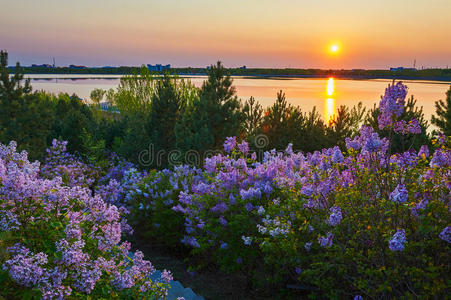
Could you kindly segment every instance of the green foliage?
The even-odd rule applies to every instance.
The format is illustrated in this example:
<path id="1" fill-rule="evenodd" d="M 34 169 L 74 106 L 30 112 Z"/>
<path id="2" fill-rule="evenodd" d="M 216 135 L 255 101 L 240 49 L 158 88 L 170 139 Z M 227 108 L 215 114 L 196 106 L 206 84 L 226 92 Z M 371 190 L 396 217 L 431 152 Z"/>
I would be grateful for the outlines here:
<path id="1" fill-rule="evenodd" d="M 363 122 L 365 115 L 366 110 L 363 106 L 362 102 L 359 102 L 357 106 L 353 106 L 351 110 L 347 107 L 342 105 L 338 108 L 337 113 L 330 122 L 327 130 L 327 134 L 330 139 L 331 145 L 337 145 L 344 149 L 345 145 L 345 138 L 355 136 L 358 132 Z"/>
<path id="2" fill-rule="evenodd" d="M 32 89 L 27 78 L 22 86 L 23 76 L 19 64 L 17 64 L 16 72 L 12 77 L 7 73 L 8 56 L 6 52 L 0 51 L 0 141 L 5 143 L 11 140 L 16 140 L 20 149 L 32 149 L 29 153 L 31 159 L 37 159 L 42 158 L 47 144 L 47 137 L 50 131 L 49 124 L 51 124 L 53 117 L 49 108 L 49 104 L 47 100 L 42 98 L 38 93 L 31 93 Z"/>
<path id="3" fill-rule="evenodd" d="M 122 77 L 113 98 L 113 103 L 122 114 L 147 114 L 150 110 L 152 99 L 156 91 L 156 80 L 149 72 L 147 68 L 143 66 L 140 70 L 140 72 L 132 75 Z M 107 95 L 108 98 L 113 95 Z"/>
<path id="4" fill-rule="evenodd" d="M 83 153 L 83 146 L 82 135 L 83 131 L 92 132 L 95 127 L 93 112 L 87 105 L 80 101 L 76 95 L 69 96 L 66 94 L 61 94 L 57 97 L 50 95 L 50 101 L 55 102 L 53 107 L 54 111 L 55 119 L 52 125 L 52 133 L 49 138 L 49 142 L 54 138 L 58 138 L 69 142 L 69 150 L 72 152 L 76 152 Z"/>
<path id="5" fill-rule="evenodd" d="M 150 140 L 154 148 L 154 152 L 162 154 L 158 162 L 158 167 L 169 167 L 168 156 L 170 151 L 176 149 L 176 138 L 174 130 L 176 122 L 179 120 L 186 104 L 190 102 L 190 99 L 197 97 L 198 91 L 191 83 L 173 76 L 166 74 L 163 78 L 156 83 L 156 91 L 152 99 L 151 109 L 147 125 L 147 129 Z"/>
<path id="6" fill-rule="evenodd" d="M 240 103 L 236 95 L 235 89 L 232 85 L 232 79 L 220 62 L 216 65 L 212 65 L 208 73 L 208 78 L 203 84 L 200 90 L 198 99 L 187 105 L 182 117 L 176 125 L 175 131 L 177 147 L 183 151 L 194 150 L 203 151 L 207 150 L 220 149 L 223 141 L 228 136 L 239 135 L 242 128 L 244 117 L 240 109 Z"/>
<path id="7" fill-rule="evenodd" d="M 98 105 L 102 100 L 104 96 L 106 93 L 106 91 L 98 88 L 96 88 L 91 92 L 90 97 L 93 102 Z"/>
<path id="8" fill-rule="evenodd" d="M 277 95 L 276 102 L 265 113 L 262 124 L 262 131 L 267 137 L 269 142 L 266 149 L 272 149 L 283 150 L 289 142 L 293 144 L 293 149 L 297 151 L 304 151 L 308 152 L 320 149 L 326 147 L 330 144 L 327 134 L 327 127 L 314 106 L 312 111 L 308 113 L 303 113 L 299 107 L 295 107 L 287 103 L 284 92 L 280 91 Z"/>
<path id="9" fill-rule="evenodd" d="M 436 125 L 446 136 L 451 136 L 451 85 L 450 87 L 446 94 L 446 101 L 440 100 L 436 102 L 435 101 L 436 112 L 437 116 L 432 115 L 432 124 Z"/>
<path id="10" fill-rule="evenodd" d="M 262 125 L 263 117 L 263 109 L 260 103 L 257 102 L 254 97 L 250 97 L 250 99 L 245 101 L 243 108 L 243 112 L 245 116 L 244 129 L 247 136 L 255 136 L 260 130 Z"/>

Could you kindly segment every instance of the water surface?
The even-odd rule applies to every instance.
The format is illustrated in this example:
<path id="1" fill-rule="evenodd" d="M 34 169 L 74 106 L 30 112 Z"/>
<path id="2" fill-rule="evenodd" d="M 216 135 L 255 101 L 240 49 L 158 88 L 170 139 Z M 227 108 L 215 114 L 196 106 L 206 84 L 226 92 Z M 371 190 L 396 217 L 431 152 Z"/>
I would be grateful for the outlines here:
<path id="1" fill-rule="evenodd" d="M 265 78 L 233 77 L 238 96 L 243 100 L 247 99 L 252 95 L 266 108 L 274 103 L 278 91 L 283 90 L 289 103 L 299 107 L 304 111 L 309 111 L 315 106 L 320 113 L 327 119 L 333 114 L 340 105 L 352 106 L 361 101 L 365 107 L 369 108 L 379 102 L 380 98 L 388 84 L 393 81 L 384 79 L 362 80 L 336 79 L 330 80 L 326 78 L 317 79 L 305 78 Z M 35 90 L 45 90 L 49 92 L 58 93 L 62 92 L 71 94 L 75 94 L 84 99 L 88 99 L 92 90 L 96 88 L 108 89 L 118 87 L 120 75 L 75 75 L 31 74 L 26 76 L 31 78 L 32 85 Z M 435 113 L 434 102 L 440 99 L 445 99 L 445 93 L 449 89 L 451 82 L 443 82 L 412 80 L 405 80 L 409 90 L 408 98 L 413 95 L 419 106 L 423 106 L 426 118 L 430 120 L 431 115 Z M 197 86 L 200 86 L 207 76 L 189 76 L 190 81 Z"/>

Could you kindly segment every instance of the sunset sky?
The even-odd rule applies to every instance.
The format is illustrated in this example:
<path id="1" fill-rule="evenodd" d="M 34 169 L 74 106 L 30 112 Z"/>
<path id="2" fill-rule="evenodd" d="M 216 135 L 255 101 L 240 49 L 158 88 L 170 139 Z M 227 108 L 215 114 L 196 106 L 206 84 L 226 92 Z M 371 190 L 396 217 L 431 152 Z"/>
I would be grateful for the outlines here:
<path id="1" fill-rule="evenodd" d="M 387 68 L 391 66 L 412 66 L 415 58 L 419 67 L 451 67 L 451 0 L 445 0 L 267 0 L 158 0 L 79 0 L 75 1 L 57 0 L 2 0 L 0 15 L 0 48 L 10 52 L 10 64 L 20 61 L 23 65 L 49 63 L 54 56 L 58 65 L 79 64 L 88 66 L 111 65 L 139 65 L 147 63 L 168 63 L 174 66 L 205 66 L 219 60 L 229 67 L 245 65 L 250 67 L 337 68 Z M 331 54 L 330 49 L 333 44 L 339 45 L 339 51 Z"/>

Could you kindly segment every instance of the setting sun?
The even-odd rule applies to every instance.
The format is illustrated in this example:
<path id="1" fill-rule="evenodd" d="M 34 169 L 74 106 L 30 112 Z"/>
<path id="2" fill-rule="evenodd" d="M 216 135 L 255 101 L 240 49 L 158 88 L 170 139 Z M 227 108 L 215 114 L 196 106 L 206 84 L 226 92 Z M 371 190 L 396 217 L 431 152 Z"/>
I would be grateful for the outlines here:
<path id="1" fill-rule="evenodd" d="M 330 51 L 334 53 L 338 52 L 339 48 L 339 46 L 335 44 L 330 47 Z"/>

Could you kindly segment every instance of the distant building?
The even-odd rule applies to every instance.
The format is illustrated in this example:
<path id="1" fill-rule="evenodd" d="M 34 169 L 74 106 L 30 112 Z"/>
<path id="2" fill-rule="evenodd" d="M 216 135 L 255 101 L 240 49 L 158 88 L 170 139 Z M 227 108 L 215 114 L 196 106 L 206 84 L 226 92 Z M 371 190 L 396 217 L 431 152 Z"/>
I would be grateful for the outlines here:
<path id="1" fill-rule="evenodd" d="M 49 68 L 53 68 L 53 66 L 49 64 L 38 64 L 40 65 L 36 64 L 32 64 L 31 67 L 38 67 Z"/>
<path id="2" fill-rule="evenodd" d="M 69 68 L 74 69 L 84 69 L 88 68 L 86 66 L 78 65 L 69 65 Z"/>
<path id="3" fill-rule="evenodd" d="M 406 70 L 413 71 L 417 71 L 417 69 L 415 68 L 410 68 L 398 67 L 394 68 L 392 67 L 391 66 L 390 71 L 401 71 Z"/>
<path id="4" fill-rule="evenodd" d="M 244 64 L 243 66 L 238 69 L 240 69 L 245 70 L 246 68 L 246 66 Z"/>
<path id="5" fill-rule="evenodd" d="M 147 64 L 147 69 L 148 67 L 149 71 L 156 71 L 158 72 L 170 69 L 171 67 L 171 65 L 169 64 L 165 65 L 157 64 L 155 65 Z"/>

